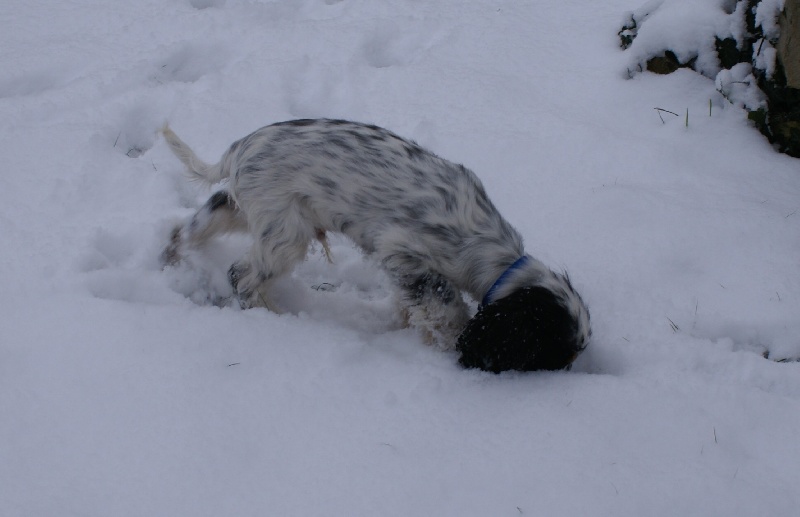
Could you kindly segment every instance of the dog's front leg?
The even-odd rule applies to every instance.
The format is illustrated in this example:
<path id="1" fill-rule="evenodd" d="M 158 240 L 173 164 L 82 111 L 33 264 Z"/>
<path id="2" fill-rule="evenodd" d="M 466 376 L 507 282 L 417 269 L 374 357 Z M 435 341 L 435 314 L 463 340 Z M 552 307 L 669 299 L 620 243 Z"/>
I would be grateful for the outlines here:
<path id="1" fill-rule="evenodd" d="M 439 274 L 435 273 L 428 273 L 419 277 L 400 282 L 401 291 L 400 302 L 403 313 L 407 318 L 409 324 L 422 330 L 426 342 L 437 346 L 443 349 L 450 349 L 454 348 L 459 335 L 469 319 L 468 308 L 462 297 L 461 293 Z"/>

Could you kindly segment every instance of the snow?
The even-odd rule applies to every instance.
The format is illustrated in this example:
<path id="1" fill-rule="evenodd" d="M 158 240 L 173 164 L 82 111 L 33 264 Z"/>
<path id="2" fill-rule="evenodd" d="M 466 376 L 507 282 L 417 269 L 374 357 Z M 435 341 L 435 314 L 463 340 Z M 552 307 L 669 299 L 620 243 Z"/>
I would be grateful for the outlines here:
<path id="1" fill-rule="evenodd" d="M 543 9 L 525 1 L 205 0 L 103 2 L 76 0 L 48 3 L 11 0 L 1 14 L 0 149 L 4 169 L 0 177 L 0 315 L 0 516 L 237 515 L 726 515 L 795 515 L 800 503 L 796 482 L 800 468 L 800 363 L 779 361 L 800 358 L 800 168 L 797 160 L 776 153 L 710 80 L 684 69 L 665 77 L 645 73 L 622 77 L 631 55 L 617 48 L 621 13 L 640 8 L 640 0 L 556 3 Z M 156 133 L 166 120 L 207 161 L 215 160 L 232 141 L 267 123 L 304 116 L 340 117 L 378 123 L 476 171 L 500 210 L 525 235 L 528 251 L 556 268 L 566 268 L 591 309 L 595 338 L 571 372 L 489 374 L 459 369 L 455 355 L 424 346 L 420 336 L 400 325 L 387 278 L 342 239 L 333 239 L 333 266 L 316 250 L 276 291 L 287 315 L 212 305 L 226 291 L 225 270 L 247 242 L 223 239 L 179 268 L 161 270 L 157 259 L 173 223 L 190 215 L 210 192 L 188 181 Z"/>
<path id="2" fill-rule="evenodd" d="M 754 111 L 767 108 L 767 99 L 765 94 L 758 88 L 756 79 L 752 73 L 752 65 L 748 63 L 738 63 L 731 68 L 722 70 L 716 76 L 715 83 L 717 90 L 728 100 L 732 103 L 740 107 L 744 107 L 750 111 Z"/>
<path id="3" fill-rule="evenodd" d="M 672 51 L 680 63 L 687 63 L 693 59 L 697 60 L 694 66 L 696 70 L 710 77 L 714 77 L 719 71 L 714 42 L 715 36 L 729 28 L 730 22 L 724 6 L 732 2 L 728 0 L 651 0 L 631 13 L 632 19 L 637 22 L 638 31 L 629 53 L 630 60 L 627 69 L 631 72 L 644 69 L 646 61 L 655 56 L 662 55 L 667 49 Z M 642 24 L 646 27 L 643 31 Z"/>
<path id="4" fill-rule="evenodd" d="M 756 7 L 754 12 L 755 18 L 755 24 L 762 27 L 765 37 L 770 40 L 774 40 L 778 38 L 780 34 L 780 29 L 778 17 L 783 10 L 785 0 L 762 0 Z"/>
<path id="5" fill-rule="evenodd" d="M 756 36 L 749 35 L 746 20 L 747 12 L 752 9 L 755 27 L 761 34 L 753 51 L 752 60 L 756 67 L 766 72 L 766 77 L 771 78 L 774 72 L 777 52 L 773 45 L 780 35 L 779 16 L 783 9 L 784 0 L 760 0 L 753 6 L 750 1 L 734 0 L 650 0 L 632 11 L 627 12 L 622 24 L 624 28 L 619 35 L 632 39 L 625 73 L 629 76 L 646 69 L 648 60 L 663 55 L 670 50 L 682 65 L 690 64 L 693 69 L 707 77 L 720 79 L 717 74 L 726 74 L 721 68 L 716 49 L 716 40 L 733 39 L 741 52 L 746 38 Z M 746 98 L 761 94 L 754 84 L 745 97 L 731 100 L 738 105 L 746 104 Z M 646 30 L 641 29 L 646 23 Z"/>

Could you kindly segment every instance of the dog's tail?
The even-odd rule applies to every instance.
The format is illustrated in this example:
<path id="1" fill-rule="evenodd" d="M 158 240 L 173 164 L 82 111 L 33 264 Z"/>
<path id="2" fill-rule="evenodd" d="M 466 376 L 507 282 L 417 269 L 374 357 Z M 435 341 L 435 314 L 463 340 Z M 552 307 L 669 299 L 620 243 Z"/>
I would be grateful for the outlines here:
<path id="1" fill-rule="evenodd" d="M 175 134 L 166 123 L 161 131 L 172 152 L 184 163 L 192 179 L 200 180 L 207 183 L 212 184 L 216 183 L 227 177 L 229 173 L 223 166 L 223 161 L 213 165 L 208 164 L 198 158 L 192 149 Z"/>

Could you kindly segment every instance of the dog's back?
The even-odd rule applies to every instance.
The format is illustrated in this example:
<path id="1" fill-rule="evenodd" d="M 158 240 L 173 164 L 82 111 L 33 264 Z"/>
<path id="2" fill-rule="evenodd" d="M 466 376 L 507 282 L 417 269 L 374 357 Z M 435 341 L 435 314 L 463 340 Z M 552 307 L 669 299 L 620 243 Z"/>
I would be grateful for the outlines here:
<path id="1" fill-rule="evenodd" d="M 489 265 L 474 254 L 490 254 L 492 263 L 507 256 L 510 263 L 523 253 L 522 238 L 500 215 L 488 197 L 479 179 L 467 168 L 438 157 L 415 143 L 377 126 L 346 121 L 322 119 L 283 122 L 264 127 L 233 144 L 223 157 L 221 170 L 231 169 L 231 192 L 249 220 L 266 216 L 266 208 L 272 214 L 296 213 L 319 228 L 347 235 L 368 254 L 379 252 L 392 238 L 425 263 L 423 267 L 439 271 L 451 278 L 482 280 L 457 282 L 458 287 L 480 298 Z"/>

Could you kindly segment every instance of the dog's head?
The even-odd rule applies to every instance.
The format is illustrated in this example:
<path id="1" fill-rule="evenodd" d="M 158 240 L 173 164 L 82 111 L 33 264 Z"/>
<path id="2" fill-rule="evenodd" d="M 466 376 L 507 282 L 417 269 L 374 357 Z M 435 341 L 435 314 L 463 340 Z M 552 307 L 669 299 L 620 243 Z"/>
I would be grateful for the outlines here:
<path id="1" fill-rule="evenodd" d="M 478 368 L 496 373 L 507 370 L 557 370 L 569 368 L 577 356 L 585 349 L 591 334 L 588 311 L 579 296 L 572 288 L 567 277 L 563 277 L 563 288 L 553 289 L 542 286 L 523 287 L 500 299 L 484 305 L 468 323 L 458 338 L 457 349 L 461 352 L 460 363 L 467 368 Z"/>

